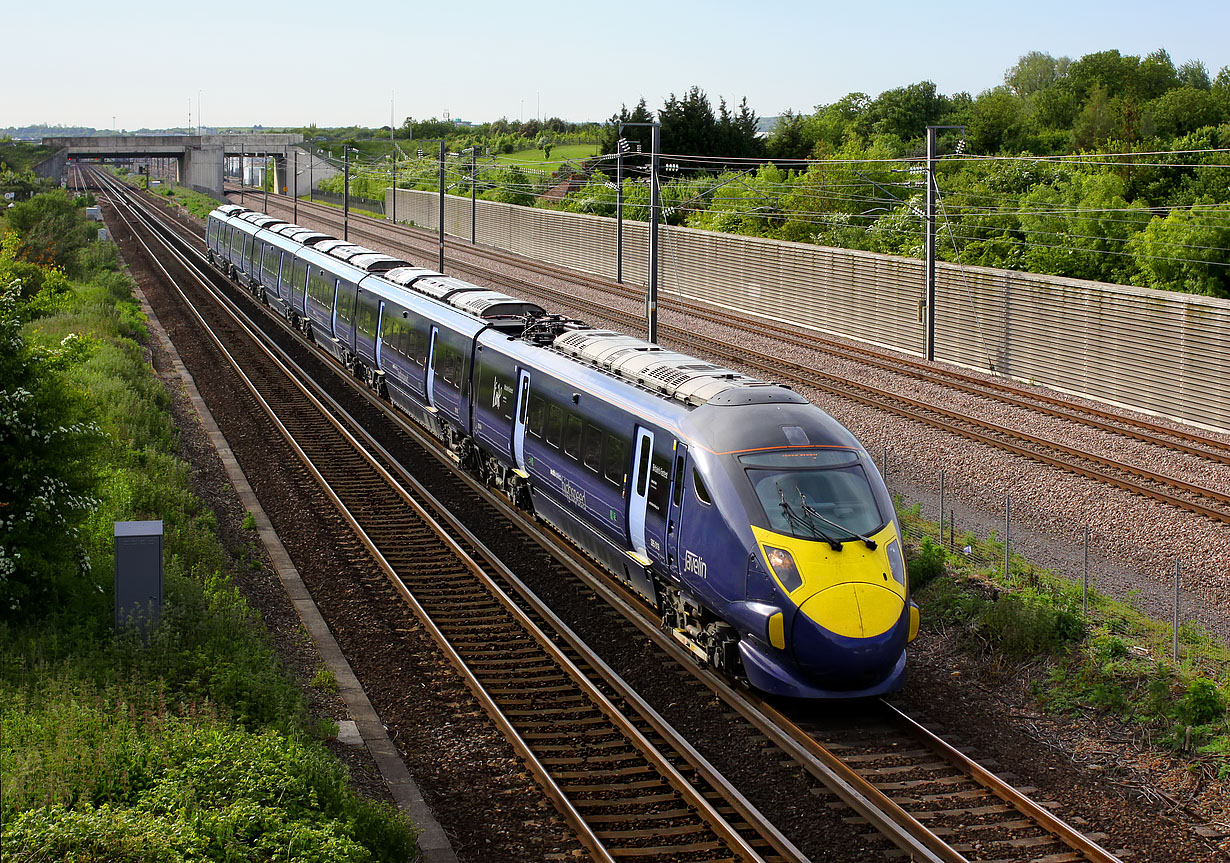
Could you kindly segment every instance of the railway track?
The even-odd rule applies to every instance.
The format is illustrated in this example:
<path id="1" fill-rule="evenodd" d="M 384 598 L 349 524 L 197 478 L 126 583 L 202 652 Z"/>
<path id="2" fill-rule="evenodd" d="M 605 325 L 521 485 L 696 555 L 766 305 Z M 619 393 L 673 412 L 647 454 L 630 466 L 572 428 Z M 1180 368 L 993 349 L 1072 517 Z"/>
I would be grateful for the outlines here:
<path id="1" fill-rule="evenodd" d="M 882 706 L 874 745 L 869 741 L 868 724 L 861 719 L 843 728 L 795 722 L 768 703 L 756 701 L 725 681 L 697 669 L 695 685 L 706 687 L 783 754 L 837 795 L 833 805 L 849 806 L 855 813 L 848 820 L 890 840 L 916 859 L 943 861 L 985 860 L 1110 861 L 1116 859 L 1092 840 L 1051 815 L 1048 810 L 890 707 Z M 694 668 L 689 655 L 658 629 L 656 619 L 597 569 L 577 560 L 538 525 L 497 498 L 494 505 L 553 553 L 558 561 L 620 612 L 623 618 L 684 666 Z M 445 604 L 456 605 L 455 591 L 467 582 L 439 588 Z M 486 651 L 505 661 L 502 669 L 518 665 L 520 655 Z M 534 717 L 543 701 L 519 702 L 524 716 Z M 409 434 L 418 430 L 396 417 Z M 454 616 L 463 621 L 469 616 L 461 612 Z"/>
<path id="2" fill-rule="evenodd" d="M 1221 523 L 1230 523 L 1230 488 L 1205 486 L 1078 447 L 1051 440 L 969 414 L 815 369 L 802 367 L 775 354 L 705 336 L 691 331 L 660 323 L 662 336 L 694 349 L 702 349 L 728 366 L 752 368 L 757 374 L 797 386 L 811 387 L 827 394 L 901 416 L 912 421 L 1186 510 Z M 1230 464 L 1230 445 L 1215 438 L 1080 405 L 1004 383 L 999 385 L 958 372 L 817 338 L 821 350 L 899 374 L 903 373 L 1009 404 L 1220 464 Z M 512 292 L 579 309 L 596 320 L 607 320 L 626 331 L 636 332 L 644 329 L 641 315 L 548 288 L 530 280 L 467 261 L 451 261 L 451 272 L 499 285 Z M 466 245 L 466 253 L 547 276 L 578 281 L 632 299 L 640 299 L 624 286 L 480 247 Z M 783 328 L 688 303 L 686 312 L 720 323 L 741 325 L 799 345 L 815 346 Z M 352 241 L 379 246 L 389 244 L 389 237 L 357 218 L 351 220 Z M 298 205 L 328 227 L 342 220 L 333 208 L 302 202 Z M 406 228 L 407 247 L 428 262 L 434 261 L 435 245 L 418 244 L 420 232 Z"/>
<path id="3" fill-rule="evenodd" d="M 665 860 L 800 860 L 803 856 L 569 630 L 525 590 L 516 602 L 489 572 L 497 569 L 508 582 L 516 578 L 416 483 L 291 361 L 260 345 L 259 335 L 232 304 L 222 315 L 197 293 L 215 281 L 214 274 L 179 254 L 177 283 L 185 302 L 287 444 L 328 495 L 378 567 L 382 569 L 596 860 L 634 856 Z M 156 227 L 134 208 L 123 218 L 153 256 Z M 121 193 L 113 186 L 108 193 L 120 207 Z"/>

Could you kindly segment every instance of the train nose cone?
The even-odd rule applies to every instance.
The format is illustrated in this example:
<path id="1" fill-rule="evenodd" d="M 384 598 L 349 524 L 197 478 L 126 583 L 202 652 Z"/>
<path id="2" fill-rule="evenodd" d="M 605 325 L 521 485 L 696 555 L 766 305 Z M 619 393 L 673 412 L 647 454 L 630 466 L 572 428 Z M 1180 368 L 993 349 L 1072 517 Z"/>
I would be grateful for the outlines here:
<path id="1" fill-rule="evenodd" d="M 836 585 L 823 590 L 806 600 L 801 607 L 803 614 L 830 632 L 850 638 L 867 638 L 883 634 L 899 621 L 905 608 L 905 602 L 897 593 L 874 584 L 855 582 Z"/>
<path id="2" fill-rule="evenodd" d="M 888 673 L 898 660 L 905 645 L 907 627 L 901 626 L 905 611 L 905 601 L 895 592 L 873 584 L 861 583 L 846 583 L 827 588 L 806 600 L 801 606 L 793 627 L 793 645 L 796 661 L 827 677 L 873 678 Z"/>

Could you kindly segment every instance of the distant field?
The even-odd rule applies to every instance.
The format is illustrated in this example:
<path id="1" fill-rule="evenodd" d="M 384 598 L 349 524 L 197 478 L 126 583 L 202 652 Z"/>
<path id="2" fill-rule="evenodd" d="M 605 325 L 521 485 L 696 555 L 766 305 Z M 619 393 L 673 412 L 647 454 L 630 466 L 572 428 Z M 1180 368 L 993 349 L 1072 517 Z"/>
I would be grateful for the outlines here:
<path id="1" fill-rule="evenodd" d="M 569 144 L 559 145 L 552 148 L 550 161 L 545 160 L 542 149 L 528 149 L 494 157 L 496 163 L 515 164 L 523 168 L 539 170 L 553 170 L 559 167 L 559 163 L 566 160 L 577 162 L 599 154 L 598 144 Z"/>

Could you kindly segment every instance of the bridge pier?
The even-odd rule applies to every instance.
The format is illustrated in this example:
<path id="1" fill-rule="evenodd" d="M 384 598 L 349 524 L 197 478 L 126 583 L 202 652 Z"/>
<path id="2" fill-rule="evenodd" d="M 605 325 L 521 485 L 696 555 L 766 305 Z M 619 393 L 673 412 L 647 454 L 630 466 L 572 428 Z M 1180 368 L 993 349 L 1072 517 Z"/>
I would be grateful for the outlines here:
<path id="1" fill-rule="evenodd" d="M 183 154 L 178 157 L 180 183 L 202 193 L 207 194 L 221 200 L 223 196 L 223 180 L 224 148 L 220 146 L 204 146 L 197 148 L 187 148 Z"/>

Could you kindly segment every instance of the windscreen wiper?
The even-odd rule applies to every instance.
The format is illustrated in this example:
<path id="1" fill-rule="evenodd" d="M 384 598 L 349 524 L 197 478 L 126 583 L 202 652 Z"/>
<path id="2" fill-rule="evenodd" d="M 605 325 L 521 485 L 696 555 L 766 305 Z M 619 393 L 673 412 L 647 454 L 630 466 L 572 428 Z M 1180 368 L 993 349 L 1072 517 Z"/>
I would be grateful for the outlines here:
<path id="1" fill-rule="evenodd" d="M 828 543 L 834 551 L 840 551 L 843 543 L 823 532 L 809 517 L 805 519 L 794 512 L 787 501 L 783 490 L 778 486 L 780 505 L 784 514 L 792 525 L 804 526 L 817 538 Z"/>
<path id="2" fill-rule="evenodd" d="M 820 513 L 809 506 L 804 497 L 803 502 L 803 509 L 805 513 L 820 519 L 855 538 L 859 539 L 865 544 L 868 549 L 874 550 L 877 546 L 876 541 L 867 536 L 862 534 L 836 522 Z M 800 490 L 800 495 L 802 498 L 802 493 Z"/>

